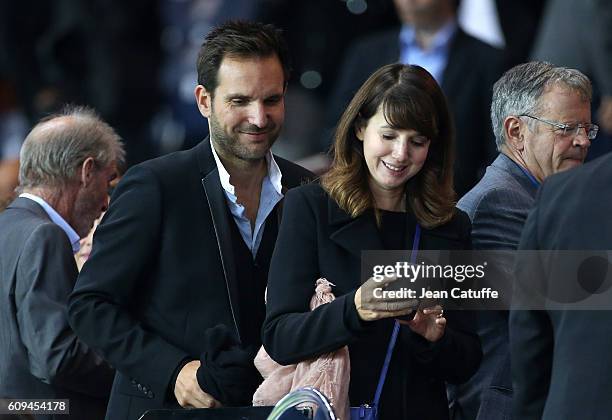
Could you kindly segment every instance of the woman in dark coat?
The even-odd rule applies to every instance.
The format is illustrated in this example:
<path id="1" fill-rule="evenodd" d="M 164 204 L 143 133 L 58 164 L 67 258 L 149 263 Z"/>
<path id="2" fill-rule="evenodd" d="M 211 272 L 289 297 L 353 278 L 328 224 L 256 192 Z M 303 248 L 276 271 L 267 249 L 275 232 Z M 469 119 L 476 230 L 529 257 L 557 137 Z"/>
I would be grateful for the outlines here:
<path id="1" fill-rule="evenodd" d="M 470 224 L 467 215 L 455 208 L 455 194 L 452 188 L 452 155 L 453 129 L 445 98 L 432 76 L 420 67 L 392 64 L 381 68 L 370 77 L 355 95 L 339 122 L 334 143 L 334 159 L 331 170 L 317 183 L 290 190 L 285 197 L 282 221 L 270 268 L 267 298 L 267 314 L 262 333 L 264 346 L 272 358 L 282 364 L 296 363 L 340 348 L 348 344 L 351 363 L 349 397 L 352 407 L 372 402 L 396 317 L 414 313 L 411 321 L 402 320 L 379 406 L 379 418 L 384 419 L 448 419 L 445 382 L 458 383 L 465 381 L 476 371 L 481 357 L 480 344 L 468 313 L 444 311 L 438 306 L 414 311 L 414 302 L 404 299 L 390 306 L 371 298 L 372 279 L 361 285 L 361 252 L 365 250 L 412 249 L 417 223 L 421 229 L 418 250 L 471 249 Z M 323 277 L 334 284 L 335 300 L 310 312 L 309 307 L 316 279 Z"/>

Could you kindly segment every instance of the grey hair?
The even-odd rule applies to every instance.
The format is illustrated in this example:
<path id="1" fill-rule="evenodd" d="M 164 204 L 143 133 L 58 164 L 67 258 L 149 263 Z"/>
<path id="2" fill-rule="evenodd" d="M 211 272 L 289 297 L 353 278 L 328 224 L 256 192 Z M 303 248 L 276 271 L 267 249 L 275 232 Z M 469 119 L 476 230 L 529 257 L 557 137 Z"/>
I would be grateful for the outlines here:
<path id="1" fill-rule="evenodd" d="M 592 87 L 589 78 L 578 70 L 562 67 L 556 67 L 549 63 L 534 61 L 518 65 L 510 69 L 494 84 L 491 108 L 491 121 L 498 151 L 500 151 L 505 141 L 504 132 L 504 120 L 510 115 L 536 114 L 541 111 L 540 97 L 550 88 L 556 85 L 564 86 L 577 92 L 584 101 L 590 102 L 592 98 Z"/>
<path id="2" fill-rule="evenodd" d="M 67 106 L 59 113 L 46 117 L 36 124 L 25 139 L 20 152 L 19 186 L 17 191 L 37 187 L 61 187 L 76 179 L 79 169 L 84 161 L 89 157 L 93 158 L 97 167 L 103 168 L 115 163 L 119 166 L 123 166 L 125 162 L 125 153 L 122 140 L 112 127 L 102 120 L 92 108 L 80 106 Z"/>

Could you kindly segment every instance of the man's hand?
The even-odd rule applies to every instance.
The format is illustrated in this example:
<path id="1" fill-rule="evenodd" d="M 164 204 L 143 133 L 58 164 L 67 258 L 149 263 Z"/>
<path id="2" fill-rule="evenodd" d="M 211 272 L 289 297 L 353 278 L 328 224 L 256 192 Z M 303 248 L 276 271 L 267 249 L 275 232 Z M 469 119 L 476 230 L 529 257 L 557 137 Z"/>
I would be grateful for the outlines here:
<path id="1" fill-rule="evenodd" d="M 418 307 L 418 300 L 414 299 L 390 297 L 382 292 L 392 283 L 398 278 L 386 276 L 382 280 L 378 281 L 371 278 L 362 284 L 355 294 L 354 302 L 360 318 L 365 321 L 372 321 L 386 318 L 397 317 L 409 314 Z"/>
<path id="2" fill-rule="evenodd" d="M 210 395 L 202 391 L 197 381 L 196 373 L 201 363 L 197 359 L 184 365 L 178 375 L 174 388 L 174 394 L 179 404 L 185 408 L 216 408 L 221 407 L 221 404 Z"/>

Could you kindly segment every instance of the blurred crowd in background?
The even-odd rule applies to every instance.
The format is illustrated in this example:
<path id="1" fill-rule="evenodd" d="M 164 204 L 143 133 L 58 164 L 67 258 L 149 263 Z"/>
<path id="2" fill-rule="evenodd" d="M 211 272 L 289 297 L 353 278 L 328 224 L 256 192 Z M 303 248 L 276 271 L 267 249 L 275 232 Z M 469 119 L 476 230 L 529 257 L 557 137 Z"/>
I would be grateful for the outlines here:
<path id="1" fill-rule="evenodd" d="M 176 150 L 190 148 L 206 136 L 209 127 L 195 106 L 193 91 L 196 84 L 195 58 L 204 36 L 213 26 L 229 19 L 246 19 L 272 23 L 285 30 L 293 63 L 293 72 L 287 93 L 285 128 L 274 150 L 287 159 L 298 160 L 328 151 L 335 122 L 351 95 L 347 73 L 361 67 L 367 68 L 371 52 L 361 49 L 355 62 L 355 46 L 373 45 L 363 40 L 400 28 L 407 18 L 401 14 L 402 3 L 417 3 L 425 0 L 60 0 L 50 2 L 36 0 L 4 1 L 0 6 L 0 202 L 6 202 L 15 185 L 20 145 L 32 124 L 43 116 L 59 109 L 65 102 L 92 106 L 115 128 L 125 141 L 129 165 Z M 612 60 L 610 40 L 598 37 L 609 27 L 612 3 L 608 0 L 456 0 L 459 25 L 467 32 L 498 50 L 500 58 L 467 63 L 458 74 L 467 76 L 475 70 L 490 67 L 497 78 L 506 69 L 529 58 L 544 59 L 580 69 L 593 80 L 595 89 L 594 121 L 603 128 L 590 153 L 600 155 L 610 150 L 612 74 L 603 70 Z M 486 102 L 478 109 L 471 105 L 455 124 L 491 130 Z M 487 160 L 495 155 L 492 134 L 490 144 L 476 144 Z M 358 87 L 366 76 L 352 84 Z"/>

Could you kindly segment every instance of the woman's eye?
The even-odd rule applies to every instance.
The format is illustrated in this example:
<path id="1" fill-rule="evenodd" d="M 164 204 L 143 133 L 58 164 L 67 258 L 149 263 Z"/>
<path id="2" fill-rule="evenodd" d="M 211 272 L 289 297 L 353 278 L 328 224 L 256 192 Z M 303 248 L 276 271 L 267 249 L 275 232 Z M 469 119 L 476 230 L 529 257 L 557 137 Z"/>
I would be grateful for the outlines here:
<path id="1" fill-rule="evenodd" d="M 392 140 L 396 137 L 394 135 L 386 134 L 382 134 L 382 138 L 385 140 Z"/>
<path id="2" fill-rule="evenodd" d="M 427 138 L 421 137 L 416 137 L 411 140 L 413 145 L 420 147 L 425 146 L 427 143 Z"/>

